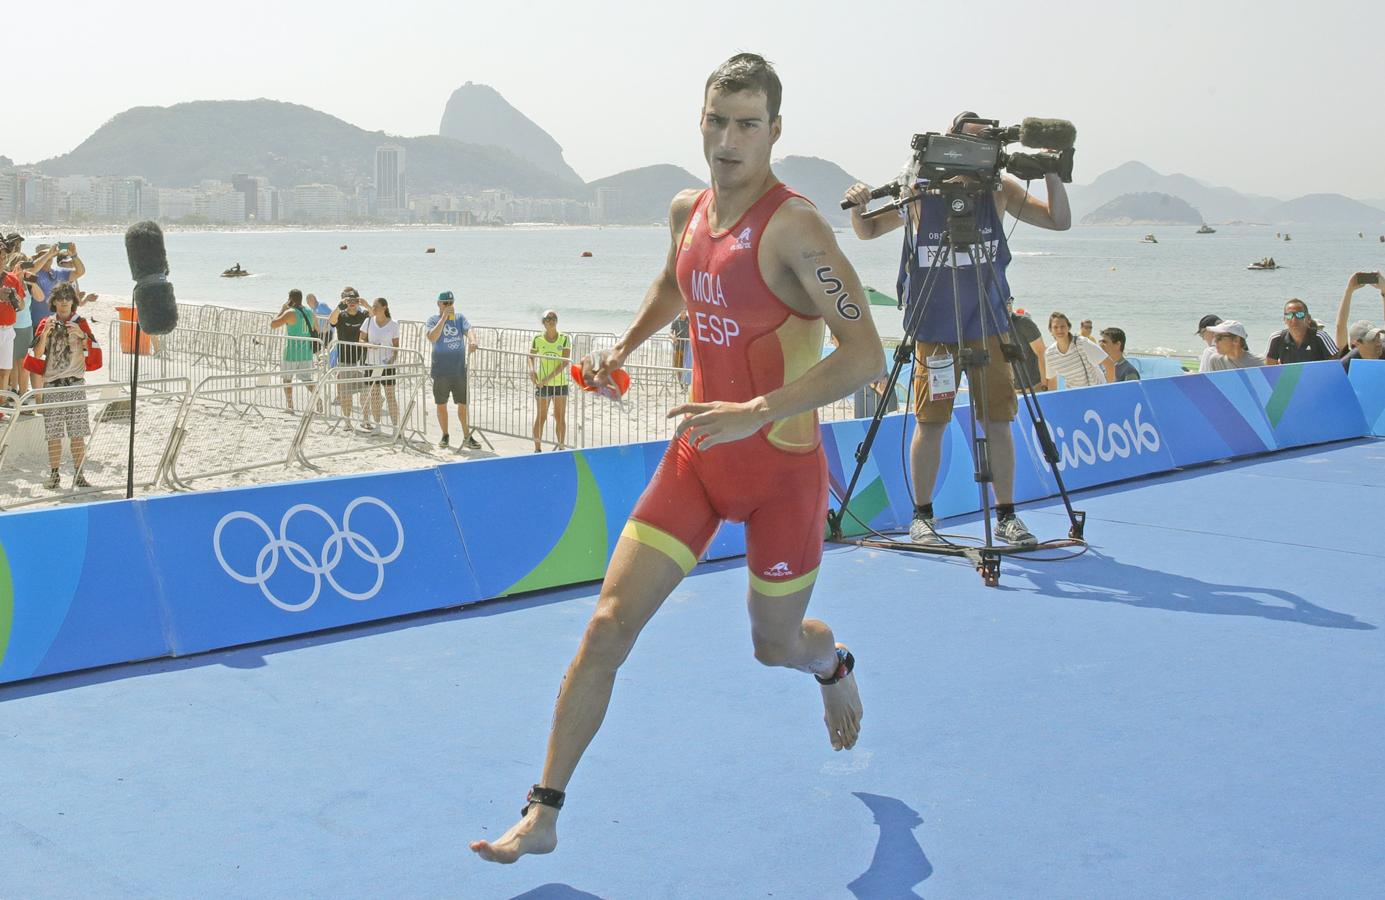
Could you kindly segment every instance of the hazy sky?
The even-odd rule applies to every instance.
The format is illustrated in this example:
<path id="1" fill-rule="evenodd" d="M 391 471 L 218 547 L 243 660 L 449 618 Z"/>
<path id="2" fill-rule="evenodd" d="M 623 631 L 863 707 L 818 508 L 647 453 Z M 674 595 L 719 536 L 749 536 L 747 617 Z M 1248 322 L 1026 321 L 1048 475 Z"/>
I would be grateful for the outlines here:
<path id="1" fill-rule="evenodd" d="M 248 0 L 212 8 L 186 1 L 108 3 L 62 3 L 40 31 L 43 50 L 29 51 L 11 80 L 26 98 L 49 97 L 49 108 L 18 129 L 10 116 L 0 128 L 0 153 L 30 163 L 69 151 L 112 116 L 130 107 L 207 99 L 270 98 L 312 106 L 363 128 L 410 136 L 436 133 L 449 93 L 468 80 L 490 84 L 559 141 L 571 166 L 589 180 L 645 164 L 673 162 L 705 178 L 696 128 L 703 81 L 714 65 L 738 50 L 760 51 L 775 63 L 785 84 L 784 134 L 775 153 L 824 156 L 870 182 L 886 180 L 901 168 L 912 132 L 939 129 L 964 106 L 1010 123 L 1027 115 L 1067 117 L 1078 126 L 1077 183 L 1130 159 L 1245 191 L 1285 197 L 1326 190 L 1379 199 L 1385 192 L 1385 2 L 1325 0 L 1309 3 L 1050 0 L 1046 2 L 755 2 L 748 0 L 661 3 L 523 2 L 309 2 Z"/>

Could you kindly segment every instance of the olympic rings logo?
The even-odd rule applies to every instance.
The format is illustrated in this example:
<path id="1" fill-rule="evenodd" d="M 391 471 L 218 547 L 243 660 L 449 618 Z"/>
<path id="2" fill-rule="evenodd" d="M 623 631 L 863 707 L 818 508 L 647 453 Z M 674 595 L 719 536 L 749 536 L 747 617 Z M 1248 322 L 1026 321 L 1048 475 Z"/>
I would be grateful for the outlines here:
<path id="1" fill-rule="evenodd" d="M 213 542 L 216 558 L 227 575 L 241 583 L 258 586 L 264 597 L 277 607 L 288 612 L 299 612 L 312 607 L 319 597 L 324 579 L 340 595 L 354 601 L 366 601 L 377 595 L 384 583 L 385 566 L 399 557 L 404 547 L 404 529 L 398 516 L 390 506 L 375 497 L 363 496 L 354 500 L 346 507 L 340 528 L 327 512 L 312 504 L 296 504 L 283 514 L 276 536 L 267 523 L 254 514 L 243 511 L 231 512 L 222 517 L 214 530 Z M 243 574 L 228 563 L 222 549 L 222 533 L 229 524 L 239 520 L 251 523 L 263 533 L 266 543 L 256 556 L 253 574 Z M 393 549 L 383 555 L 369 538 L 352 528 L 352 515 L 363 505 L 376 507 L 386 514 L 393 525 L 396 535 Z M 269 581 L 278 569 L 282 558 L 298 570 L 313 577 L 312 591 L 307 598 L 296 603 L 285 602 L 270 590 Z M 334 573 L 347 547 L 363 562 L 376 568 L 375 581 L 366 591 L 351 591 L 337 581 Z M 331 532 L 316 556 L 303 544 L 288 537 L 289 525 L 301 514 L 315 516 L 327 524 Z"/>

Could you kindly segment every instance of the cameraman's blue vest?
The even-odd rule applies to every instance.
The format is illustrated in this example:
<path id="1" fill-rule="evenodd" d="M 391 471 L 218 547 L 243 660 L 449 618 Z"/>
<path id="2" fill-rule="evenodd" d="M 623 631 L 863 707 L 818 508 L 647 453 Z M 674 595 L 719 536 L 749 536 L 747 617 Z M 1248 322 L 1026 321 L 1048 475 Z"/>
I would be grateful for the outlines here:
<path id="1" fill-rule="evenodd" d="M 935 272 L 926 305 L 919 309 L 914 308 L 922 302 L 925 277 L 947 226 L 944 199 L 936 196 L 925 196 L 919 204 L 920 222 L 912 247 L 906 242 L 901 260 L 897 290 L 905 302 L 905 323 L 913 322 L 912 335 L 916 340 L 957 343 L 957 309 L 954 304 L 953 266 L 957 276 L 962 332 L 965 340 L 978 340 L 982 333 L 981 309 L 977 296 L 976 275 L 966 252 L 950 253 L 947 263 Z M 1009 320 L 1005 305 L 1010 293 L 1006 273 L 1011 256 L 1000 217 L 989 194 L 977 203 L 976 220 L 981 239 L 990 247 L 997 284 L 978 244 L 975 249 L 982 263 L 981 272 L 989 311 L 985 321 L 986 334 L 995 334 L 1009 330 Z"/>

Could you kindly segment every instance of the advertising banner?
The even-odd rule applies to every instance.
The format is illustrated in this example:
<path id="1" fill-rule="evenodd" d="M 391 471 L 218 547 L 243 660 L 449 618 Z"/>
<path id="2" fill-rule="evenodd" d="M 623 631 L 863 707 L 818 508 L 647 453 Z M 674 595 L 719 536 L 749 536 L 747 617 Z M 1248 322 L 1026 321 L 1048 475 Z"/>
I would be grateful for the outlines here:
<path id="1" fill-rule="evenodd" d="M 149 553 L 149 544 L 137 503 L 119 501 L 0 515 L 0 683 L 133 660 L 165 656 L 170 651 L 165 635 L 165 614 L 160 605 Z"/>
<path id="2" fill-rule="evenodd" d="M 1141 382 L 1121 382 L 1097 387 L 1042 393 L 1037 396 L 1058 451 L 1057 467 L 1069 491 L 1146 476 L 1175 468 L 1169 439 Z M 1017 423 L 1023 429 L 1025 454 L 1037 470 L 1042 487 L 1039 497 L 1058 493 L 1049 463 L 1045 460 L 1036 428 L 1024 413 Z M 1017 463 L 1017 495 L 1029 500 L 1028 485 L 1021 482 L 1021 468 Z"/>
<path id="3" fill-rule="evenodd" d="M 1385 437 L 1385 360 L 1365 360 L 1359 359 L 1353 361 L 1350 369 L 1349 380 L 1363 414 L 1368 433 L 1377 436 Z"/>
<path id="4" fill-rule="evenodd" d="M 425 469 L 153 498 L 144 503 L 153 556 L 172 622 L 173 652 L 180 655 L 473 602 L 483 598 L 463 549 L 457 525 L 436 469 Z"/>

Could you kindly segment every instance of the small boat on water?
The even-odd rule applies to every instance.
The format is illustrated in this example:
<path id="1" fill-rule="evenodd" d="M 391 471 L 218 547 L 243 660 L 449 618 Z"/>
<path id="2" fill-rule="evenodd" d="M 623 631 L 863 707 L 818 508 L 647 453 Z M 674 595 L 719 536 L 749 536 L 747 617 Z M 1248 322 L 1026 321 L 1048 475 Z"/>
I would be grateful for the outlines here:
<path id="1" fill-rule="evenodd" d="M 1272 257 L 1268 257 L 1248 265 L 1246 268 L 1249 270 L 1274 270 L 1282 268 Z"/>
<path id="2" fill-rule="evenodd" d="M 348 245 L 344 244 L 342 246 L 341 244 L 339 249 L 344 251 L 348 249 Z"/>
<path id="3" fill-rule="evenodd" d="M 581 258 L 592 258 L 594 254 L 590 251 L 582 251 L 580 255 Z"/>
<path id="4" fill-rule="evenodd" d="M 1152 234 L 1146 234 L 1141 240 L 1141 242 L 1148 243 L 1158 243 L 1157 238 Z"/>
<path id="5" fill-rule="evenodd" d="M 1283 240 L 1287 242 L 1292 240 L 1291 236 L 1289 233 L 1285 233 L 1283 239 Z"/>
<path id="6" fill-rule="evenodd" d="M 425 253 L 430 254 L 436 253 L 436 247 L 429 247 L 425 249 Z"/>
<path id="7" fill-rule="evenodd" d="M 1196 233 L 1199 234 L 1211 234 L 1216 233 L 1216 230 L 1212 228 L 1208 225 L 1204 223 L 1199 228 Z"/>
<path id="8" fill-rule="evenodd" d="M 249 276 L 251 274 L 248 270 L 244 270 L 238 262 L 236 265 L 223 271 L 221 277 L 233 278 Z"/>

